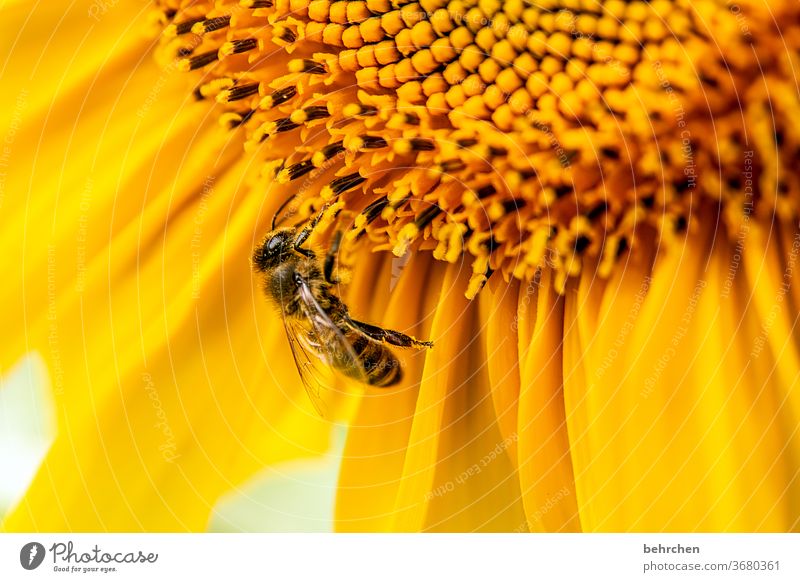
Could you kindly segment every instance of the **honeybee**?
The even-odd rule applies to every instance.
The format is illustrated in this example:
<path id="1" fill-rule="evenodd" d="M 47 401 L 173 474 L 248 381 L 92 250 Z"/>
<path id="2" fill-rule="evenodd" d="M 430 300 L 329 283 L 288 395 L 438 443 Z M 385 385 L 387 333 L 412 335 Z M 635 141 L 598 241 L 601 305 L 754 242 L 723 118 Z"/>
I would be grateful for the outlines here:
<path id="1" fill-rule="evenodd" d="M 286 333 L 296 365 L 305 388 L 318 411 L 322 413 L 319 388 L 325 385 L 325 372 L 320 363 L 352 379 L 374 387 L 391 387 L 400 382 L 403 374 L 400 362 L 387 345 L 405 348 L 431 348 L 433 342 L 417 340 L 408 335 L 353 319 L 346 305 L 332 290 L 336 282 L 333 275 L 336 254 L 341 240 L 341 234 L 337 233 L 323 261 L 314 252 L 302 246 L 309 236 L 317 221 L 313 221 L 300 231 L 293 227 L 274 228 L 254 251 L 253 258 L 254 269 L 263 274 L 265 295 L 281 310 Z"/>

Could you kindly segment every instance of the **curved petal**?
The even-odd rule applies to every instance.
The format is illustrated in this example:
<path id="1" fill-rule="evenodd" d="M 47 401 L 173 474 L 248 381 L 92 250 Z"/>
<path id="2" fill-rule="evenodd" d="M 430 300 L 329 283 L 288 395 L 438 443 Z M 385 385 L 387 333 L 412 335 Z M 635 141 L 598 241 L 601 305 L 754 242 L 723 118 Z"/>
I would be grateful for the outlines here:
<path id="1" fill-rule="evenodd" d="M 504 442 L 508 443 L 507 448 L 510 460 L 516 465 L 517 459 L 517 445 L 518 401 L 520 390 L 520 372 L 518 348 L 519 340 L 518 336 L 519 322 L 518 307 L 522 285 L 515 279 L 507 283 L 499 274 L 490 279 L 478 297 L 480 317 L 480 332 L 485 345 L 487 368 L 491 390 L 491 395 L 500 432 Z"/>
<path id="2" fill-rule="evenodd" d="M 388 389 L 368 389 L 351 421 L 342 460 L 337 489 L 335 525 L 338 531 L 389 531 L 392 527 L 394 507 L 401 481 L 406 452 L 418 395 L 420 378 L 425 356 L 422 352 L 397 353 L 403 357 L 404 379 L 399 386 Z M 370 310 L 373 319 L 388 327 L 405 331 L 421 338 L 429 337 L 432 313 L 435 313 L 445 269 L 442 264 L 425 255 L 417 255 L 410 259 L 392 292 L 389 304 L 384 310 L 378 306 Z M 382 283 L 370 286 L 369 291 L 385 288 Z M 353 304 L 366 303 L 353 296 Z M 420 271 L 427 273 L 425 280 L 419 276 Z"/>
<path id="3" fill-rule="evenodd" d="M 254 172 L 241 157 L 240 134 L 221 130 L 205 109 L 193 106 L 186 81 L 156 67 L 141 33 L 142 19 L 132 18 L 118 46 L 86 18 L 85 5 L 68 9 L 54 32 L 59 47 L 73 46 L 93 67 L 72 72 L 60 53 L 56 60 L 64 70 L 30 67 L 30 82 L 61 87 L 46 101 L 33 103 L 16 136 L 20 155 L 5 184 L 16 196 L 6 199 L 11 227 L 2 233 L 8 270 L 21 276 L 3 287 L 7 325 L 23 331 L 16 342 L 3 342 L 3 366 L 28 349 L 38 349 L 48 362 L 58 405 L 58 436 L 24 500 L 2 525 L 7 530 L 91 531 L 203 530 L 216 498 L 265 464 L 324 451 L 330 426 L 312 411 L 294 370 L 280 322 L 262 298 L 249 267 L 250 251 L 278 197 L 253 195 Z M 115 20 L 140 5 L 131 2 L 113 6 Z M 38 30 L 25 28 L 19 42 L 29 42 Z M 120 33 L 119 21 L 110 28 Z"/>
<path id="4" fill-rule="evenodd" d="M 3 344 L 0 363 L 4 368 L 31 348 L 55 356 L 56 348 L 44 338 L 53 334 L 55 304 L 69 297 L 74 306 L 82 293 L 90 269 L 97 262 L 107 262 L 111 245 L 117 243 L 113 266 L 116 270 L 133 269 L 142 243 L 160 235 L 168 212 L 182 206 L 181 196 L 196 192 L 208 175 L 203 169 L 219 165 L 220 154 L 212 151 L 185 161 L 188 143 L 210 139 L 216 147 L 229 139 L 187 102 L 185 81 L 157 68 L 152 61 L 148 43 L 142 36 L 142 7 L 133 2 L 119 2 L 112 17 L 101 25 L 87 16 L 88 3 L 76 4 L 63 12 L 41 8 L 4 15 L 3 24 L 18 25 L 19 34 L 12 48 L 19 57 L 11 60 L 2 75 L 11 86 L 36 87 L 10 108 L 3 108 L 14 137 L 8 170 L 4 175 L 6 225 L 1 236 L 11 281 L 3 287 L 4 323 L 22 331 Z M 52 34 L 43 44 L 43 30 Z"/>
<path id="5" fill-rule="evenodd" d="M 527 526 L 532 531 L 578 531 L 580 527 L 570 451 L 570 443 L 565 416 L 563 391 L 562 348 L 564 321 L 564 300 L 554 290 L 551 271 L 544 271 L 536 289 L 522 298 L 519 305 L 520 321 L 531 320 L 524 326 L 531 334 L 529 341 L 519 347 L 522 383 L 520 390 L 518 423 L 519 427 L 518 462 Z M 520 334 L 521 342 L 526 335 Z"/>
<path id="6" fill-rule="evenodd" d="M 770 281 L 767 274 L 731 273 L 731 243 L 711 235 L 686 241 L 684 249 L 675 248 L 657 261 L 650 278 L 646 264 L 623 277 L 624 285 L 608 285 L 598 328 L 580 324 L 582 319 L 595 317 L 567 296 L 568 325 L 576 325 L 577 337 L 565 343 L 565 368 L 575 372 L 565 378 L 565 391 L 582 525 L 588 531 L 789 531 L 797 528 L 798 437 L 792 408 L 796 407 L 798 371 L 792 360 L 779 359 L 772 346 L 798 345 L 786 327 L 773 329 L 759 359 L 752 355 L 762 325 L 750 297 Z M 771 251 L 768 244 L 747 249 L 752 256 Z M 599 369 L 604 370 L 602 385 L 584 379 L 596 376 Z M 780 376 L 769 371 L 783 367 Z M 615 350 L 609 363 L 609 347 Z"/>
<path id="7" fill-rule="evenodd" d="M 470 274 L 464 265 L 455 264 L 448 267 L 431 330 L 431 338 L 437 345 L 427 354 L 396 504 L 393 529 L 403 531 L 509 531 L 526 529 L 518 478 L 507 451 L 509 442 L 504 441 L 497 422 L 486 365 L 486 347 L 481 338 L 477 303 L 463 298 Z"/>
<path id="8" fill-rule="evenodd" d="M 127 278 L 113 278 L 105 285 L 89 276 L 86 292 L 92 300 L 84 306 L 86 325 L 64 326 L 76 339 L 77 348 L 61 361 L 64 386 L 79 403 L 61 406 L 58 438 L 20 507 L 6 521 L 3 527 L 13 530 L 203 530 L 215 500 L 265 464 L 318 453 L 326 447 L 329 426 L 312 411 L 295 372 L 279 320 L 269 309 L 252 281 L 248 260 L 252 242 L 252 220 L 261 201 L 252 196 L 233 205 L 222 196 L 210 196 L 205 229 L 218 234 L 200 245 L 197 265 L 187 253 L 197 226 L 197 214 L 185 213 L 168 226 L 164 239 Z M 219 193 L 234 191 L 240 177 L 233 171 L 221 177 L 217 185 Z"/>

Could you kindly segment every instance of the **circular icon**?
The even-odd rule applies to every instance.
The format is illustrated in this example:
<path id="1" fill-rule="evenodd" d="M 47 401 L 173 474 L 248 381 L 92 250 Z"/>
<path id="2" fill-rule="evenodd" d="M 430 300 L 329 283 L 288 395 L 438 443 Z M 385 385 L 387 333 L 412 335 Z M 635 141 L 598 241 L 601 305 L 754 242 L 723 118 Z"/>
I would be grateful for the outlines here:
<path id="1" fill-rule="evenodd" d="M 44 546 L 37 542 L 30 542 L 23 546 L 20 552 L 20 562 L 23 568 L 27 570 L 33 570 L 40 566 L 44 559 L 46 552 Z"/>

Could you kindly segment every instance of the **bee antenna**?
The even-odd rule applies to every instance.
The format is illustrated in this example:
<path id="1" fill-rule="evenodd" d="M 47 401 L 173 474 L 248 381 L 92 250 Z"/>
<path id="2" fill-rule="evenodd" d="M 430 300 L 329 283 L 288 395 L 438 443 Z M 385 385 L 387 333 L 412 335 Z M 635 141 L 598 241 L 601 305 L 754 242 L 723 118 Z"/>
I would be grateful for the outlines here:
<path id="1" fill-rule="evenodd" d="M 273 216 L 271 230 L 275 230 L 276 224 L 277 219 L 280 214 L 286 207 L 295 197 L 297 195 L 292 195 L 285 199 L 278 208 Z"/>

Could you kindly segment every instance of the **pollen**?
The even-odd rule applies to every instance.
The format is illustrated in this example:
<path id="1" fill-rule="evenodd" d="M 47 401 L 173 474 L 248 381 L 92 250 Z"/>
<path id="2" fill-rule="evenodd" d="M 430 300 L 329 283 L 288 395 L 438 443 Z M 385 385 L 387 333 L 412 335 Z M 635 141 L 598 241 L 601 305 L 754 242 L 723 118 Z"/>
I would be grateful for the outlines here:
<path id="1" fill-rule="evenodd" d="M 453 263 L 466 259 L 474 274 L 466 294 L 473 297 L 491 276 L 532 280 L 544 267 L 555 270 L 554 284 L 561 293 L 587 267 L 606 278 L 625 255 L 644 247 L 668 250 L 704 229 L 721 227 L 732 239 L 748 219 L 797 221 L 800 207 L 800 128 L 800 100 L 796 86 L 788 81 L 800 63 L 800 5 L 794 0 L 724 2 L 720 0 L 607 0 L 602 2 L 494 0 L 225 0 L 188 2 L 157 0 L 158 21 L 165 23 L 159 50 L 161 60 L 195 79 L 194 97 L 217 111 L 222 125 L 241 134 L 247 151 L 262 161 L 264 182 L 298 184 L 295 223 L 309 220 L 324 206 L 350 218 L 345 244 L 391 250 L 395 254 L 430 251 L 436 259 Z"/>

